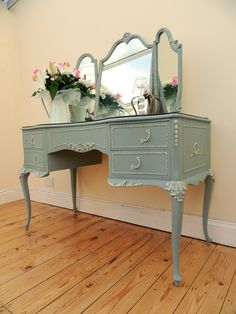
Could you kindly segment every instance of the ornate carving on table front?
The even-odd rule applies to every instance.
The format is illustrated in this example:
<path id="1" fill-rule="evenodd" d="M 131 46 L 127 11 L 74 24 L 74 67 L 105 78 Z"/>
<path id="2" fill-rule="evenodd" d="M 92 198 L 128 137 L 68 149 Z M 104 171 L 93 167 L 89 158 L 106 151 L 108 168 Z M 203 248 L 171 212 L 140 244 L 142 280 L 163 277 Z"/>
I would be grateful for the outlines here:
<path id="1" fill-rule="evenodd" d="M 187 188 L 186 184 L 182 181 L 170 181 L 172 182 L 167 182 L 166 185 L 165 190 L 169 191 L 170 196 L 175 198 L 177 201 L 182 202 L 184 200 L 184 196 L 187 189 Z"/>
<path id="2" fill-rule="evenodd" d="M 175 147 L 177 147 L 179 142 L 179 122 L 176 118 L 174 121 L 174 143 Z"/>
<path id="3" fill-rule="evenodd" d="M 141 182 L 135 182 L 127 180 L 123 180 L 114 182 L 113 181 L 109 179 L 108 182 L 111 185 L 115 187 L 121 187 L 136 186 L 141 186 L 144 184 Z"/>
<path id="4" fill-rule="evenodd" d="M 91 150 L 95 147 L 95 143 L 81 143 L 77 144 L 69 143 L 65 143 L 57 146 L 53 148 L 56 149 L 58 148 L 63 149 L 67 149 L 78 152 L 87 152 Z"/>
<path id="5" fill-rule="evenodd" d="M 197 157 L 201 155 L 201 152 L 200 151 L 198 142 L 195 142 L 193 148 L 193 150 L 191 154 L 191 157 Z"/>
<path id="6" fill-rule="evenodd" d="M 208 128 L 205 126 L 194 124 L 185 124 L 183 125 L 184 131 L 184 137 L 183 141 L 184 145 L 184 151 L 186 151 L 186 154 L 184 154 L 184 173 L 195 171 L 198 169 L 203 168 L 208 166 L 208 160 L 209 156 L 208 149 L 208 140 L 207 142 L 208 134 Z M 189 141 L 188 139 L 190 138 L 191 134 L 193 135 L 194 133 L 194 141 Z"/>

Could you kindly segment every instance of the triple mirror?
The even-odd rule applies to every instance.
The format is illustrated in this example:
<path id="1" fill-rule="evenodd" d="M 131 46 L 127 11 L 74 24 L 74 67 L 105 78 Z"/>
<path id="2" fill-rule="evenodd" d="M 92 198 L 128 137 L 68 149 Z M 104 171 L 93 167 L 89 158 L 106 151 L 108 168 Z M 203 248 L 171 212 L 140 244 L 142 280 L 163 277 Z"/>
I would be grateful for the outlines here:
<path id="1" fill-rule="evenodd" d="M 94 94 L 87 100 L 85 120 L 95 120 L 113 117 L 122 116 L 164 114 L 174 112 L 180 112 L 181 108 L 182 78 L 182 45 L 173 39 L 170 31 L 165 28 L 161 28 L 157 33 L 153 44 L 146 44 L 140 36 L 127 33 L 113 45 L 106 57 L 101 60 L 98 68 L 97 61 L 89 54 L 85 54 L 80 57 L 76 66 L 80 71 L 81 78 L 85 84 L 92 84 L 94 87 Z M 76 119 L 76 114 L 72 122 L 81 121 L 84 119 Z"/>

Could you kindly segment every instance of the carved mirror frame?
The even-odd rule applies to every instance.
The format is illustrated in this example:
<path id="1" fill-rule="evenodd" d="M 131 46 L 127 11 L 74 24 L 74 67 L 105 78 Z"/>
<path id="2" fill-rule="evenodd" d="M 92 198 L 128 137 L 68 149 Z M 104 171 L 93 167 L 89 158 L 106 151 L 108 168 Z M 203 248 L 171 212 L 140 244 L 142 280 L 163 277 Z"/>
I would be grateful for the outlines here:
<path id="1" fill-rule="evenodd" d="M 154 71 L 154 93 L 157 98 L 161 99 L 162 107 L 165 113 L 167 113 L 167 110 L 164 96 L 159 73 L 158 56 L 158 46 L 160 43 L 161 36 L 165 33 L 168 39 L 170 48 L 177 54 L 178 62 L 178 87 L 176 99 L 173 112 L 180 112 L 182 107 L 181 105 L 182 89 L 182 44 L 177 41 L 179 40 L 174 40 L 172 35 L 169 29 L 165 28 L 161 28 L 156 34 L 156 38 L 153 44 L 153 49 Z"/>
<path id="2" fill-rule="evenodd" d="M 115 42 L 108 53 L 104 58 L 99 61 L 99 67 L 97 60 L 89 53 L 85 53 L 80 56 L 76 64 L 76 68 L 79 68 L 84 58 L 89 57 L 94 65 L 95 80 L 96 88 L 94 119 L 96 119 L 97 113 L 99 109 L 99 104 L 102 76 L 103 70 L 105 65 L 104 64 L 112 55 L 115 50 L 120 44 L 125 43 L 127 46 L 132 39 L 138 39 L 143 46 L 147 49 L 151 50 L 150 80 L 149 81 L 150 94 L 152 94 L 155 98 L 155 102 L 153 106 L 162 108 L 160 113 L 168 113 L 166 106 L 163 90 L 163 87 L 161 83 L 159 71 L 158 49 L 160 42 L 161 37 L 165 34 L 168 40 L 170 48 L 173 51 L 177 54 L 177 60 L 178 88 L 173 112 L 181 112 L 182 81 L 182 45 L 176 40 L 174 40 L 172 35 L 169 29 L 165 28 L 161 28 L 156 34 L 156 37 L 153 44 L 147 44 L 139 35 L 127 33 L 124 34 L 123 37 Z M 125 59 L 132 58 L 132 55 L 128 56 L 123 58 Z M 121 59 L 116 61 L 118 62 L 124 60 Z"/>
<path id="3" fill-rule="evenodd" d="M 83 59 L 88 58 L 92 59 L 91 60 L 91 63 L 95 64 L 94 65 L 94 70 L 95 80 L 95 84 L 97 84 L 98 71 L 97 60 L 98 59 L 96 59 L 89 53 L 85 53 L 81 55 L 77 61 L 76 65 L 76 69 L 79 69 L 80 66 L 83 60 Z"/>
<path id="4" fill-rule="evenodd" d="M 151 71 L 150 80 L 150 90 L 153 94 L 154 90 L 152 90 L 154 78 L 153 73 L 153 46 L 154 45 L 145 43 L 145 41 L 138 35 L 129 33 L 125 33 L 122 38 L 116 41 L 112 46 L 112 47 L 108 53 L 104 58 L 100 60 L 99 65 L 98 77 L 97 81 L 96 90 L 96 101 L 94 117 L 96 118 L 98 112 L 99 106 L 100 90 L 101 86 L 102 74 L 103 72 L 104 64 L 111 56 L 115 50 L 120 44 L 125 43 L 127 46 L 132 39 L 138 39 L 143 46 L 147 49 L 151 49 L 151 63 L 150 67 Z M 126 57 L 129 58 L 129 56 Z"/>

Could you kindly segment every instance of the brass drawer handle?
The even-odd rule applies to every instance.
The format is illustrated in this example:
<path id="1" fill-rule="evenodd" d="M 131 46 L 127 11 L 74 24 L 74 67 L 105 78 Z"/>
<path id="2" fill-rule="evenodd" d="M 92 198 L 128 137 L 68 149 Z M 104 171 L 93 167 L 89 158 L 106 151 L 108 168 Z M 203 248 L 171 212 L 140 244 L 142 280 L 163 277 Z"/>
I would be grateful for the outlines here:
<path id="1" fill-rule="evenodd" d="M 34 163 L 38 163 L 38 157 L 36 153 L 34 156 Z"/>
<path id="2" fill-rule="evenodd" d="M 147 135 L 147 137 L 145 139 L 141 137 L 140 139 L 140 143 L 143 144 L 143 143 L 147 143 L 151 137 L 151 133 L 150 129 L 146 129 L 145 132 Z"/>
<path id="3" fill-rule="evenodd" d="M 137 164 L 138 165 L 135 165 L 131 164 L 130 169 L 133 170 L 140 168 L 141 164 L 141 158 L 139 155 L 137 158 L 136 156 Z"/>

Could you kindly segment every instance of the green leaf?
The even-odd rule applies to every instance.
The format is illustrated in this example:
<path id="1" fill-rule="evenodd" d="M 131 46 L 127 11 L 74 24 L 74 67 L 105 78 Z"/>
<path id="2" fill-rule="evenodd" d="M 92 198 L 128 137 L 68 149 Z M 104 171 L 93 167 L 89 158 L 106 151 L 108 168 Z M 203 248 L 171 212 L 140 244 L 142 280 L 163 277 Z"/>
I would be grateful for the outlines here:
<path id="1" fill-rule="evenodd" d="M 56 81 L 52 81 L 50 85 L 50 90 L 49 90 L 51 97 L 52 101 L 54 99 L 58 90 L 58 82 Z"/>

